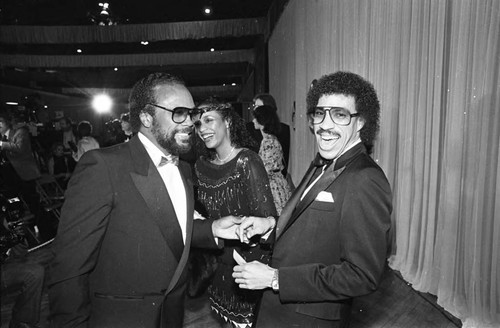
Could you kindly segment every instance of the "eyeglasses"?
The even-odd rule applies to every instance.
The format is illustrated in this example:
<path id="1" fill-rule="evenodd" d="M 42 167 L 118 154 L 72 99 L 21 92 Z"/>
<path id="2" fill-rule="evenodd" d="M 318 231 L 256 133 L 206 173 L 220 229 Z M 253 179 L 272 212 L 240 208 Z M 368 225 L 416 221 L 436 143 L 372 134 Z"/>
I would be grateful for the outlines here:
<path id="1" fill-rule="evenodd" d="M 172 121 L 175 123 L 179 124 L 184 122 L 191 113 L 193 109 L 185 107 L 176 107 L 173 109 L 169 109 L 165 107 L 155 104 L 149 103 L 147 104 L 167 111 L 168 111 L 172 113 Z"/>
<path id="2" fill-rule="evenodd" d="M 328 111 L 333 122 L 338 125 L 346 126 L 350 124 L 352 117 L 358 117 L 360 113 L 351 114 L 347 109 L 338 107 L 333 107 L 319 106 L 314 109 L 314 111 L 309 114 L 310 119 L 314 125 L 320 124 L 324 121 L 327 111 Z"/>

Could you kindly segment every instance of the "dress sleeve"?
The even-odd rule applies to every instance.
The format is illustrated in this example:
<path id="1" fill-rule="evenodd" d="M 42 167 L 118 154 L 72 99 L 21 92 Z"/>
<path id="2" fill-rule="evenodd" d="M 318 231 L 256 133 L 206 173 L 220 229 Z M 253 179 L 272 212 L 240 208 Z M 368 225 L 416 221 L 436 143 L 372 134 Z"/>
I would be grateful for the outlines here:
<path id="1" fill-rule="evenodd" d="M 272 216 L 276 216 L 277 214 L 273 198 L 270 187 L 269 180 L 266 170 L 262 161 L 256 153 L 249 151 L 246 160 L 246 165 L 243 167 L 248 180 L 247 187 L 248 185 L 248 191 L 247 193 L 250 206 L 251 215 L 263 217 Z"/>

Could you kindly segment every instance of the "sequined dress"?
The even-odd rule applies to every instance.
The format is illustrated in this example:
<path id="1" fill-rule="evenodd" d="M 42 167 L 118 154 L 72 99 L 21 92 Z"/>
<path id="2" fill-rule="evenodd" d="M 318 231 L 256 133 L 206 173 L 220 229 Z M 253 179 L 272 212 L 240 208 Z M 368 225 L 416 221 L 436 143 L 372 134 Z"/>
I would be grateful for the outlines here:
<path id="1" fill-rule="evenodd" d="M 232 161 L 219 165 L 214 164 L 202 157 L 196 162 L 195 171 L 197 178 L 196 186 L 198 198 L 208 219 L 216 219 L 229 215 L 256 216 L 265 217 L 276 214 L 275 208 L 267 174 L 261 159 L 255 152 L 243 148 Z M 211 306 L 221 317 L 239 327 L 250 327 L 254 319 L 254 313 L 255 307 L 263 292 L 244 290 L 239 288 L 232 277 L 233 268 L 236 264 L 232 255 L 235 248 L 247 261 L 258 260 L 267 263 L 270 257 L 269 246 L 258 244 L 253 247 L 231 240 L 225 240 L 225 247 L 218 253 L 217 262 L 217 268 L 211 285 L 208 290 Z"/>

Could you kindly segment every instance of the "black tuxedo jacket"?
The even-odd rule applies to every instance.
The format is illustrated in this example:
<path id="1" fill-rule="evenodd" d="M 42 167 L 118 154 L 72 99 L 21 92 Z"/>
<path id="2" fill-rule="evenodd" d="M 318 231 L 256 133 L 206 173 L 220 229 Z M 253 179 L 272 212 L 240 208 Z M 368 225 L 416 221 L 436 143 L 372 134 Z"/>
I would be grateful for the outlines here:
<path id="1" fill-rule="evenodd" d="M 182 327 L 186 272 L 186 263 L 193 234 L 193 213 L 194 199 L 189 165 L 181 161 L 179 165 L 186 192 L 188 218 L 187 223 L 187 236 L 185 245 L 182 240 L 181 230 L 170 198 L 162 179 L 142 144 L 136 135 L 128 142 L 111 147 L 87 152 L 80 160 L 69 183 L 58 231 L 53 247 L 55 257 L 50 267 L 49 295 L 52 327 Z M 199 247 L 216 247 L 209 225 L 197 219 L 200 225 L 196 230 Z M 163 311 L 161 323 L 159 318 Z"/>
<path id="2" fill-rule="evenodd" d="M 14 130 L 12 128 L 9 132 L 8 141 L 2 141 L 2 152 L 7 157 L 18 176 L 24 181 L 28 181 L 36 179 L 40 177 L 40 172 L 32 151 L 31 140 L 28 129 L 25 126 Z"/>
<path id="3" fill-rule="evenodd" d="M 352 298 L 372 292 L 376 289 L 382 274 L 390 247 L 389 232 L 391 225 L 391 192 L 389 184 L 382 170 L 367 154 L 364 146 L 360 144 L 355 146 L 339 158 L 334 166 L 328 167 L 323 175 L 301 201 L 300 197 L 309 184 L 316 167 L 312 165 L 290 199 L 277 222 L 272 267 L 279 269 L 279 293 L 275 293 L 271 290 L 265 290 L 257 318 L 257 327 L 288 327 L 298 323 L 305 328 L 317 324 L 316 319 L 331 321 L 333 326 L 340 320 L 348 320 Z"/>

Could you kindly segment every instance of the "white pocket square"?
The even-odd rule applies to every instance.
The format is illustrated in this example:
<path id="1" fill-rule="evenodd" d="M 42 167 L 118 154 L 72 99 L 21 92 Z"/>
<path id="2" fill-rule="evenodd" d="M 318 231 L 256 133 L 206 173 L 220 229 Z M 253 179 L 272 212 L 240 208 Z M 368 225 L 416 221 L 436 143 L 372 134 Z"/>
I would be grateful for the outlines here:
<path id="1" fill-rule="evenodd" d="M 317 195 L 317 196 L 315 200 L 318 201 L 324 202 L 328 202 L 333 203 L 334 201 L 332 194 L 330 192 L 322 191 Z"/>

